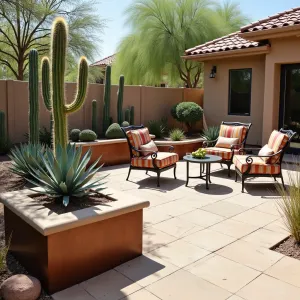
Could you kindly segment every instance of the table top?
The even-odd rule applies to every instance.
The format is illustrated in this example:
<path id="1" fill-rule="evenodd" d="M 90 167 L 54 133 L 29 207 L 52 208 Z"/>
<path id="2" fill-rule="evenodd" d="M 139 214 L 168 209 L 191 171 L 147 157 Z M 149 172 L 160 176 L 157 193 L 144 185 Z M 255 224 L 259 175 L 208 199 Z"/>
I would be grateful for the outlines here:
<path id="1" fill-rule="evenodd" d="M 222 157 L 219 156 L 206 154 L 205 158 L 201 159 L 199 158 L 195 158 L 191 156 L 193 155 L 187 155 L 183 157 L 183 160 L 188 161 L 194 163 L 216 163 L 222 161 Z"/>

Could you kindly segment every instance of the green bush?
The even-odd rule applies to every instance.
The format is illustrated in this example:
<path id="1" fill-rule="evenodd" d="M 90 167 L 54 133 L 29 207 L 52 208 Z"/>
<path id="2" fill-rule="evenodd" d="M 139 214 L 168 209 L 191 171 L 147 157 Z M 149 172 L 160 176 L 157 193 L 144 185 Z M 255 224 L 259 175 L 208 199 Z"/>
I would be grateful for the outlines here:
<path id="1" fill-rule="evenodd" d="M 205 138 L 208 141 L 213 141 L 217 139 L 218 139 L 220 130 L 220 126 L 212 126 L 208 127 L 205 131 L 204 129 L 201 135 L 201 137 Z"/>
<path id="2" fill-rule="evenodd" d="M 110 125 L 106 132 L 105 136 L 109 139 L 113 139 L 124 138 L 124 133 L 121 128 L 119 124 L 117 123 L 112 123 L 114 124 Z"/>
<path id="3" fill-rule="evenodd" d="M 167 119 L 165 118 L 160 119 L 162 120 L 150 120 L 147 125 L 148 129 L 150 134 L 152 134 L 156 136 L 156 138 L 163 138 L 165 135 L 167 131 Z"/>
<path id="4" fill-rule="evenodd" d="M 45 194 L 49 197 L 58 198 L 62 198 L 63 205 L 67 206 L 72 197 L 81 198 L 100 191 L 103 190 L 103 177 L 94 179 L 93 178 L 102 167 L 95 167 L 99 162 L 100 158 L 87 168 L 92 153 L 90 148 L 82 157 L 82 147 L 76 148 L 75 144 L 72 145 L 68 144 L 66 149 L 59 145 L 58 143 L 55 150 L 56 156 L 54 156 L 53 151 L 49 148 L 46 150 L 45 157 L 39 165 L 36 160 L 37 168 L 31 168 L 30 172 L 31 176 L 35 178 L 35 182 L 29 179 L 26 180 L 43 189 L 40 193 Z M 44 171 L 46 170 L 51 170 L 51 172 Z"/>
<path id="5" fill-rule="evenodd" d="M 169 138 L 173 141 L 180 141 L 184 139 L 185 137 L 183 130 L 179 129 L 180 128 L 176 128 L 172 130 L 171 130 L 169 134 Z"/>
<path id="6" fill-rule="evenodd" d="M 122 127 L 126 127 L 130 126 L 129 122 L 125 121 L 123 122 L 122 123 Z"/>
<path id="7" fill-rule="evenodd" d="M 191 102 L 181 102 L 172 107 L 171 111 L 171 115 L 178 121 L 185 124 L 187 126 L 188 132 L 191 132 L 192 128 L 192 127 L 196 122 L 201 120 L 203 117 L 203 110 L 197 103 Z"/>
<path id="8" fill-rule="evenodd" d="M 77 142 L 79 141 L 79 137 L 81 132 L 81 130 L 77 129 L 72 129 L 70 133 L 70 140 L 73 142 Z"/>
<path id="9" fill-rule="evenodd" d="M 91 142 L 96 140 L 97 138 L 97 134 L 93 131 L 89 129 L 84 129 L 86 130 L 81 131 L 79 135 L 79 140 L 83 142 Z"/>

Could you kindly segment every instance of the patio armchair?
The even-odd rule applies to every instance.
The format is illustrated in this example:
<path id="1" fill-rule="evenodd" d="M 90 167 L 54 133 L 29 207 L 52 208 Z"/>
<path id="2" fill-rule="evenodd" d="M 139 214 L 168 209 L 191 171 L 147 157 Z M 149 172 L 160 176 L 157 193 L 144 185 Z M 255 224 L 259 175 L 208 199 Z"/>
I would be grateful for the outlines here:
<path id="1" fill-rule="evenodd" d="M 241 178 L 242 182 L 242 193 L 244 193 L 244 187 L 245 179 L 249 178 L 264 177 L 273 177 L 276 182 L 276 178 L 281 178 L 282 184 L 285 188 L 282 172 L 282 168 L 281 166 L 284 153 L 293 137 L 296 133 L 290 130 L 279 129 L 281 131 L 274 130 L 271 135 L 269 139 L 268 144 L 261 148 L 258 155 L 247 154 L 245 155 L 234 155 L 233 162 L 235 166 L 236 173 L 236 177 L 235 181 L 237 182 L 238 174 Z M 243 148 L 245 149 L 240 149 L 240 153 L 243 154 L 247 151 L 252 151 L 258 149 L 248 148 Z"/>
<path id="2" fill-rule="evenodd" d="M 230 177 L 230 169 L 233 162 L 233 158 L 235 153 L 239 153 L 239 150 L 245 147 L 246 142 L 248 134 L 252 124 L 251 123 L 229 122 L 225 122 L 223 121 L 220 126 L 220 130 L 218 139 L 211 141 L 204 141 L 203 146 L 206 150 L 207 154 L 216 155 L 222 157 L 221 165 L 226 164 L 228 168 L 228 177 Z M 229 144 L 223 144 L 227 140 Z M 231 145 L 230 142 L 235 142 Z M 208 146 L 213 145 L 210 147 Z"/>
<path id="3" fill-rule="evenodd" d="M 173 152 L 175 147 L 171 146 L 169 148 L 169 152 L 159 152 L 155 144 L 151 139 L 148 129 L 142 125 L 140 126 L 135 126 L 121 127 L 121 128 L 125 135 L 128 143 L 130 154 L 130 164 L 127 178 L 126 180 L 128 181 L 131 171 L 132 170 L 145 170 L 147 175 L 149 171 L 157 173 L 157 186 L 160 187 L 160 174 L 163 172 L 173 168 L 174 170 L 174 177 L 176 180 L 176 164 L 179 160 L 178 154 Z"/>

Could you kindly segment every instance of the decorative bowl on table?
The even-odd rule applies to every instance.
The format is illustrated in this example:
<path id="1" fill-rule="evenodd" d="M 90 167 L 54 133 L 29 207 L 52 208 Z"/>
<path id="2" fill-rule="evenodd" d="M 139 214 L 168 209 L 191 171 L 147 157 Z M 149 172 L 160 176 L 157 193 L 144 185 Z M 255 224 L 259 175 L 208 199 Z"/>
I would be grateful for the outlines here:
<path id="1" fill-rule="evenodd" d="M 192 157 L 195 158 L 200 159 L 204 159 L 206 155 L 206 150 L 203 148 L 199 148 L 199 149 L 193 152 L 192 153 Z"/>

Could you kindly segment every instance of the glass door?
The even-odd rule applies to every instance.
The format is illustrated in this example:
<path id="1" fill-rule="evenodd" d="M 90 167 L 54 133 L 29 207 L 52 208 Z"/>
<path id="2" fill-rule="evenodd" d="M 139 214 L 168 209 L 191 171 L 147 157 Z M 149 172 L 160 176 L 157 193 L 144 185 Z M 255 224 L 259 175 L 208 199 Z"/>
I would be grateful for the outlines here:
<path id="1" fill-rule="evenodd" d="M 300 153 L 300 64 L 292 64 L 290 65 L 282 65 L 281 76 L 281 96 L 280 105 L 279 126 L 280 128 L 291 129 L 297 133 L 293 139 L 290 146 L 289 152 L 296 153 Z"/>

